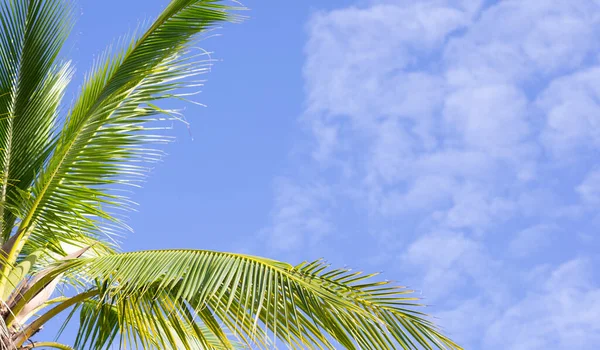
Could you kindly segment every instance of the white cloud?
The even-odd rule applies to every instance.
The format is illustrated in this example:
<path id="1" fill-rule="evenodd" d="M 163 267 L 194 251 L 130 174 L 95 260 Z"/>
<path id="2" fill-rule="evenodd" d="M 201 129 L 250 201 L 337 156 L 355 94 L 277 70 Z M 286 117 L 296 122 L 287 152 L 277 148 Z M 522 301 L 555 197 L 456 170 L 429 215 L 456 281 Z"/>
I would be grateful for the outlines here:
<path id="1" fill-rule="evenodd" d="M 278 182 L 275 189 L 275 208 L 271 215 L 271 224 L 260 233 L 262 237 L 272 249 L 284 251 L 301 250 L 319 243 L 333 228 L 328 216 L 328 207 L 331 203 L 331 196 L 328 188 L 320 185 L 305 186 L 301 187 L 282 178 Z"/>
<path id="2" fill-rule="evenodd" d="M 470 20 L 467 14 L 450 6 L 439 6 L 426 1 L 406 7 L 390 4 L 373 6 L 365 9 L 353 8 L 314 15 L 309 24 L 309 40 L 306 48 L 307 60 L 304 68 L 308 93 L 308 109 L 305 117 L 316 128 L 315 135 L 321 145 L 319 155 L 329 154 L 336 145 L 331 142 L 331 131 L 324 140 L 320 136 L 324 134 L 318 128 L 326 125 L 331 130 L 333 121 L 338 125 L 341 119 L 351 121 L 350 129 L 359 128 L 369 133 L 382 118 L 404 118 L 412 116 L 420 119 L 424 115 L 432 113 L 435 107 L 435 100 L 441 101 L 443 82 L 441 78 L 428 72 L 410 72 L 411 67 L 419 62 L 417 56 L 435 51 L 450 32 L 463 26 Z M 338 126 L 337 139 L 342 138 Z"/>
<path id="3" fill-rule="evenodd" d="M 438 206 L 448 201 L 452 198 L 448 195 L 456 184 L 451 177 L 438 176 L 432 175 L 425 175 L 414 180 L 409 189 L 406 193 L 392 190 L 387 195 L 377 194 L 377 196 L 382 198 L 379 209 L 383 215 L 391 216 L 409 212 L 430 210 L 430 208 Z"/>
<path id="4" fill-rule="evenodd" d="M 546 224 L 539 224 L 527 228 L 517 233 L 515 237 L 510 241 L 509 249 L 511 253 L 518 257 L 524 257 L 537 252 L 550 246 L 552 246 L 553 241 L 557 238 L 556 235 L 558 228 L 556 225 Z"/>
<path id="5" fill-rule="evenodd" d="M 426 292 L 428 302 L 438 304 L 441 298 L 450 298 L 456 300 L 451 294 L 468 285 L 486 286 L 486 292 L 483 296 L 495 300 L 502 299 L 503 286 L 498 285 L 490 276 L 498 270 L 497 263 L 490 257 L 481 243 L 467 237 L 463 234 L 451 231 L 441 231 L 423 236 L 409 246 L 401 258 L 401 262 L 413 268 L 417 267 L 423 272 L 421 284 Z"/>
<path id="6" fill-rule="evenodd" d="M 478 232 L 488 227 L 493 223 L 500 223 L 506 220 L 514 214 L 516 207 L 515 201 L 492 194 L 490 190 L 482 187 L 466 184 L 457 191 L 454 196 L 454 204 L 452 208 L 448 210 L 444 221 L 445 225 L 454 228 L 471 228 Z"/>
<path id="7" fill-rule="evenodd" d="M 468 33 L 447 45 L 446 58 L 452 68 L 450 72 L 473 84 L 538 80 L 540 75 L 554 74 L 576 68 L 590 56 L 597 48 L 598 39 L 596 33 L 600 16 L 598 16 L 598 3 L 592 0 L 573 1 L 569 0 L 535 1 L 504 0 L 486 9 L 469 29 Z"/>
<path id="8" fill-rule="evenodd" d="M 525 349 L 596 349 L 600 339 L 600 324 L 597 319 L 600 314 L 600 288 L 594 286 L 593 281 L 590 275 L 592 268 L 589 261 L 577 259 L 563 264 L 551 272 L 540 288 L 529 291 L 524 299 L 508 308 L 503 313 L 490 327 L 486 333 L 484 343 L 486 348 Z"/>
<path id="9" fill-rule="evenodd" d="M 400 263 L 397 272 L 402 272 L 432 300 L 443 317 L 443 325 L 461 341 L 476 349 L 567 348 L 568 343 L 585 346 L 598 341 L 598 281 L 580 272 L 590 268 L 584 257 L 556 267 L 558 260 L 581 253 L 580 242 L 597 242 L 596 234 L 578 223 L 592 220 L 589 208 L 600 203 L 600 174 L 595 167 L 600 138 L 600 68 L 598 64 L 600 37 L 600 2 L 592 0 L 498 1 L 481 8 L 482 1 L 371 1 L 369 5 L 316 13 L 309 22 L 304 72 L 308 104 L 301 121 L 309 126 L 314 162 L 297 165 L 313 168 L 318 190 L 304 181 L 290 178 L 288 186 L 297 190 L 280 189 L 269 235 L 275 242 L 284 235 L 282 247 L 293 247 L 310 235 L 305 220 L 317 220 L 316 235 L 336 235 L 333 202 L 363 208 L 366 215 L 347 219 L 365 222 L 371 232 L 381 232 L 376 242 L 359 235 L 351 236 L 366 249 L 376 246 L 380 256 L 367 259 L 384 265 Z M 537 266 L 534 272 L 520 271 L 526 266 Z M 280 214 L 288 207 L 294 215 Z M 285 237 L 287 231 L 304 233 Z"/>
<path id="10" fill-rule="evenodd" d="M 518 148 L 524 141 L 530 131 L 527 120 L 527 101 L 522 90 L 508 84 L 499 84 L 497 85 L 480 85 L 473 87 L 457 89 L 448 95 L 445 102 L 443 115 L 446 127 L 456 130 L 452 134 L 460 137 L 466 147 L 483 151 L 489 156 L 503 158 L 510 160 L 519 157 L 523 151 Z"/>
<path id="11" fill-rule="evenodd" d="M 545 147 L 556 156 L 569 159 L 572 152 L 593 150 L 600 146 L 600 87 L 597 82 L 600 78 L 600 66 L 580 71 L 554 80 L 538 99 L 538 105 L 545 112 L 547 123 L 542 132 L 542 141 Z"/>
<path id="12" fill-rule="evenodd" d="M 473 297 L 475 298 L 461 300 L 455 307 L 440 311 L 435 313 L 438 318 L 441 325 L 451 339 L 460 339 L 460 345 L 467 349 L 478 349 L 477 345 L 481 342 L 481 335 L 484 330 L 484 325 L 489 325 L 498 317 L 499 313 L 495 305 L 490 304 L 488 299 L 481 297 Z"/>
<path id="13" fill-rule="evenodd" d="M 400 212 L 422 209 L 448 210 L 449 198 L 456 204 L 446 216 L 449 227 L 477 229 L 492 223 L 491 219 L 503 220 L 503 212 L 510 211 L 517 198 L 485 198 L 490 194 L 486 187 L 497 183 L 495 170 L 505 171 L 508 177 L 526 181 L 535 177 L 535 158 L 538 152 L 535 144 L 526 140 L 530 133 L 528 100 L 520 88 L 507 82 L 482 85 L 463 83 L 451 75 L 459 70 L 461 60 L 449 59 L 448 49 L 466 41 L 453 33 L 469 26 L 473 13 L 440 1 L 420 2 L 404 5 L 376 5 L 364 9 L 352 8 L 319 14 L 310 22 L 305 71 L 308 90 L 308 109 L 303 119 L 311 125 L 317 145 L 313 154 L 324 166 L 341 165 L 365 186 L 371 213 L 374 208 L 383 215 L 396 215 Z"/>
<path id="14" fill-rule="evenodd" d="M 577 186 L 576 190 L 579 194 L 584 202 L 587 204 L 595 205 L 600 204 L 600 170 L 597 169 L 590 172 L 579 186 Z"/>

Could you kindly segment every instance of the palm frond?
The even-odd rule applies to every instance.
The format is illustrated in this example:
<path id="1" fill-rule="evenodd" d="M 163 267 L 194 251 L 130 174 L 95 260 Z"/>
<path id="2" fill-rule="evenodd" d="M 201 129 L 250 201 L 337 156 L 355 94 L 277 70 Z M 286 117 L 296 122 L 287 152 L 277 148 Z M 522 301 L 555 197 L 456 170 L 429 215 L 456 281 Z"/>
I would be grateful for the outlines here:
<path id="1" fill-rule="evenodd" d="M 122 225 L 110 209 L 117 207 L 128 207 L 131 203 L 116 191 L 123 185 L 131 184 L 143 177 L 146 170 L 142 164 L 146 161 L 155 161 L 161 157 L 161 152 L 148 148 L 147 144 L 166 142 L 167 138 L 155 131 L 162 128 L 155 123 L 170 117 L 172 111 L 164 110 L 154 105 L 157 101 L 178 96 L 180 89 L 196 85 L 189 78 L 207 71 L 210 64 L 204 54 L 195 54 L 191 46 L 196 35 L 209 29 L 221 21 L 233 20 L 237 18 L 227 12 L 230 8 L 212 0 L 173 0 L 158 18 L 143 35 L 130 41 L 123 50 L 113 54 L 109 51 L 96 62 L 92 71 L 87 77 L 77 100 L 69 112 L 47 165 L 33 185 L 31 198 L 20 209 L 24 216 L 19 228 L 22 235 L 33 227 L 28 243 L 33 251 L 50 240 L 74 239 L 81 235 L 104 240 Z"/>
<path id="2" fill-rule="evenodd" d="M 106 297 L 98 299 L 91 299 L 82 304 L 79 313 L 79 330 L 73 347 L 80 349 L 105 349 L 118 344 L 123 348 L 164 349 L 174 348 L 179 349 L 230 349 L 235 348 L 235 343 L 226 338 L 218 338 L 207 325 L 198 322 L 187 308 L 174 300 L 168 293 L 157 291 L 155 295 L 146 294 L 118 300 Z M 74 309 L 73 314 L 78 310 Z"/>
<path id="3" fill-rule="evenodd" d="M 17 215 L 11 209 L 18 208 L 23 194 L 32 183 L 35 177 L 40 171 L 49 154 L 53 139 L 53 133 L 58 113 L 58 108 L 72 74 L 69 64 L 56 62 L 59 52 L 70 31 L 72 8 L 64 1 L 7 0 L 0 3 L 0 170 L 2 178 L 0 198 L 1 241 L 7 240 L 12 231 Z"/>
<path id="4" fill-rule="evenodd" d="M 250 346 L 267 348 L 265 334 L 270 334 L 292 348 L 302 348 L 309 344 L 314 347 L 334 349 L 331 339 L 349 349 L 444 348 L 455 349 L 460 348 L 440 333 L 426 315 L 420 312 L 418 300 L 409 291 L 386 282 L 373 281 L 372 276 L 341 269 L 330 269 L 321 261 L 295 266 L 259 257 L 208 251 L 180 250 L 167 250 L 116 254 L 76 261 L 70 271 L 89 276 L 96 276 L 101 283 L 108 286 L 101 295 L 118 305 L 140 297 L 158 300 L 167 293 L 173 297 L 174 305 L 184 305 L 206 323 L 218 324 Z"/>
<path id="5" fill-rule="evenodd" d="M 48 301 L 54 290 L 63 278 L 64 272 L 74 265 L 74 260 L 80 257 L 88 251 L 90 247 L 85 247 L 71 253 L 48 264 L 45 269 L 29 275 L 22 279 L 21 282 L 14 286 L 6 303 L 10 312 L 3 316 L 10 327 L 16 320 L 20 324 L 25 321 L 30 317 L 32 312 L 36 310 Z M 22 263 L 16 266 L 17 269 L 23 264 Z M 36 260 L 39 255 L 35 254 Z"/>

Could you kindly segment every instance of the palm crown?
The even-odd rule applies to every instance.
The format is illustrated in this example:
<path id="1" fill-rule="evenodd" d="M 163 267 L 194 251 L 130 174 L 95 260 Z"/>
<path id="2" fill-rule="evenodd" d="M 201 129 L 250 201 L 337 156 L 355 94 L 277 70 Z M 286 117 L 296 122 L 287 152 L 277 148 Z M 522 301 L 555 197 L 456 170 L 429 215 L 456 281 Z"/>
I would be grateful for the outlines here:
<path id="1" fill-rule="evenodd" d="M 72 65 L 58 55 L 71 29 L 72 9 L 66 0 L 3 0 L 0 9 L 0 238 L 2 244 L 0 258 L 0 342 L 3 349 L 28 349 L 36 347 L 72 348 L 64 344 L 32 340 L 44 324 L 63 311 L 79 319 L 74 349 L 103 349 L 118 343 L 122 348 L 187 349 L 273 348 L 278 343 L 291 348 L 334 348 L 340 345 L 349 349 L 428 348 L 459 348 L 435 328 L 409 290 L 373 279 L 373 275 L 332 268 L 320 261 L 294 266 L 269 259 L 238 254 L 198 250 L 173 250 L 121 253 L 111 237 L 127 228 L 114 212 L 131 204 L 121 193 L 124 186 L 134 185 L 145 174 L 145 166 L 162 155 L 151 145 L 168 141 L 161 131 L 161 121 L 180 118 L 177 111 L 158 107 L 162 99 L 184 99 L 199 82 L 193 78 L 207 70 L 211 63 L 205 53 L 192 48 L 198 37 L 221 21 L 240 22 L 239 7 L 231 7 L 214 0 L 173 0 L 146 30 L 121 41 L 97 59 L 70 107 L 61 102 L 73 73 Z M 56 297 L 55 289 L 62 285 L 65 292 Z"/>

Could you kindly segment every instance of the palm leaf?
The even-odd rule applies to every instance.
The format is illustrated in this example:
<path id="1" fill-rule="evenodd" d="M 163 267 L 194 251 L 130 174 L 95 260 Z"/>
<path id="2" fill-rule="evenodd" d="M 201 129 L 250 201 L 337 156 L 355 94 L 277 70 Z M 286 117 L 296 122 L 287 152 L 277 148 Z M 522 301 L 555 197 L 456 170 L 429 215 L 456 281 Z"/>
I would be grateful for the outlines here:
<path id="1" fill-rule="evenodd" d="M 190 47 L 196 35 L 209 29 L 219 22 L 237 19 L 226 11 L 230 8 L 211 0 L 173 0 L 144 34 L 132 40 L 115 54 L 107 53 L 96 62 L 92 71 L 87 77 L 77 100 L 69 112 L 44 170 L 38 177 L 32 188 L 32 194 L 18 210 L 24 216 L 17 232 L 26 238 L 32 252 L 51 241 L 57 242 L 67 239 L 75 239 L 82 235 L 103 240 L 123 227 L 111 212 L 111 208 L 129 206 L 130 202 L 116 191 L 123 185 L 131 184 L 143 177 L 146 170 L 142 162 L 157 160 L 162 155 L 159 151 L 148 148 L 145 144 L 165 142 L 167 138 L 155 132 L 161 128 L 154 123 L 171 116 L 176 112 L 158 108 L 155 103 L 162 99 L 176 97 L 181 89 L 196 85 L 189 78 L 207 71 L 210 64 L 205 53 L 195 54 Z M 9 255 L 9 261 L 14 260 L 18 246 Z"/>
<path id="2" fill-rule="evenodd" d="M 330 269 L 321 261 L 295 266 L 259 257 L 208 251 L 180 250 L 167 250 L 117 254 L 75 261 L 70 269 L 74 273 L 85 276 L 96 276 L 106 287 L 100 296 L 117 305 L 141 298 L 145 300 L 164 300 L 164 293 L 168 293 L 180 315 L 185 307 L 199 315 L 204 324 L 212 320 L 250 346 L 267 348 L 268 340 L 264 338 L 268 333 L 293 348 L 302 348 L 308 344 L 320 348 L 335 348 L 332 339 L 349 349 L 442 348 L 460 348 L 440 333 L 428 318 L 416 309 L 421 306 L 411 292 L 388 282 L 374 281 L 372 276 L 341 269 Z M 213 334 L 218 339 L 223 337 L 219 334 Z M 176 344 L 170 343 L 173 348 L 177 348 Z"/>
<path id="3" fill-rule="evenodd" d="M 0 172 L 3 177 L 0 194 L 1 241 L 7 241 L 17 217 L 11 209 L 18 207 L 24 191 L 30 186 L 48 156 L 53 140 L 53 133 L 60 103 L 72 72 L 69 64 L 57 62 L 58 54 L 70 31 L 71 8 L 64 1 L 45 1 L 11 0 L 0 3 Z"/>
<path id="4" fill-rule="evenodd" d="M 148 294 L 129 298 L 118 301 L 107 298 L 88 300 L 81 305 L 79 328 L 74 346 L 79 349 L 105 349 L 117 343 L 123 348 L 166 349 L 173 347 L 180 349 L 231 349 L 235 345 L 226 338 L 219 338 L 209 327 L 202 323 L 197 323 L 193 316 L 184 305 L 179 305 L 169 294 L 162 292 L 158 292 L 156 297 L 152 297 Z"/>

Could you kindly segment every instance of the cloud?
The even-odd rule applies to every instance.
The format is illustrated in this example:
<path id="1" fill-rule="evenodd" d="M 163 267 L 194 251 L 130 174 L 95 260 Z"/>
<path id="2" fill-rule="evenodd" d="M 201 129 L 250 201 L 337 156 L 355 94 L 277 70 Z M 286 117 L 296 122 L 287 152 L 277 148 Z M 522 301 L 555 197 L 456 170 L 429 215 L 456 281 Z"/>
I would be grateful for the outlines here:
<path id="1" fill-rule="evenodd" d="M 595 285 L 590 275 L 593 268 L 590 262 L 584 259 L 575 259 L 562 264 L 550 273 L 540 287 L 529 291 L 526 297 L 514 305 L 505 310 L 490 326 L 485 335 L 484 345 L 488 348 L 531 349 L 595 349 L 600 341 L 600 326 L 598 322 L 598 316 L 600 312 L 600 289 Z"/>
<path id="2" fill-rule="evenodd" d="M 422 236 L 410 245 L 402 256 L 401 263 L 410 266 L 411 269 L 418 268 L 422 277 L 421 284 L 426 292 L 428 302 L 438 304 L 442 298 L 450 298 L 453 291 L 458 291 L 467 286 L 472 285 L 484 286 L 487 294 L 481 296 L 495 300 L 502 297 L 501 293 L 504 288 L 492 280 L 490 276 L 499 271 L 499 265 L 488 253 L 481 243 L 467 237 L 463 233 L 451 231 L 441 231 Z"/>
<path id="3" fill-rule="evenodd" d="M 282 178 L 277 183 L 275 190 L 276 195 L 275 202 L 275 208 L 271 214 L 271 225 L 264 229 L 260 234 L 270 248 L 282 251 L 298 250 L 318 244 L 323 237 L 330 233 L 332 228 L 327 212 L 332 199 L 328 188 L 320 185 L 299 186 Z"/>
<path id="4" fill-rule="evenodd" d="M 312 124 L 319 147 L 318 158 L 322 161 L 329 160 L 322 155 L 328 155 L 342 146 L 345 136 L 344 123 L 349 123 L 348 133 L 358 128 L 372 136 L 377 136 L 378 121 L 393 116 L 416 117 L 432 113 L 436 105 L 431 101 L 440 100 L 443 93 L 441 78 L 429 72 L 410 72 L 410 68 L 419 62 L 417 56 L 426 54 L 440 46 L 450 32 L 464 26 L 468 20 L 468 15 L 452 7 L 421 3 L 406 7 L 389 4 L 377 5 L 365 9 L 353 8 L 316 14 L 309 23 L 309 40 L 306 46 L 307 59 L 304 69 L 308 94 L 307 98 L 308 108 L 304 118 Z M 333 133 L 337 142 L 332 142 Z"/>
<path id="5" fill-rule="evenodd" d="M 443 115 L 445 128 L 454 129 L 452 134 L 457 136 L 461 146 L 479 150 L 494 158 L 503 158 L 509 161 L 519 156 L 525 151 L 521 149 L 529 133 L 529 127 L 527 119 L 527 102 L 524 92 L 513 85 L 507 84 L 482 84 L 477 86 L 460 88 L 453 91 L 445 99 Z"/>
<path id="6" fill-rule="evenodd" d="M 589 151 L 597 149 L 600 145 L 600 96 L 600 88 L 597 83 L 600 78 L 600 67 L 595 67 L 572 73 L 554 80 L 545 91 L 541 93 L 537 100 L 538 107 L 544 111 L 547 123 L 542 131 L 541 139 L 545 147 L 557 158 L 569 158 L 573 152 Z"/>
<path id="7" fill-rule="evenodd" d="M 474 41 L 469 31 L 464 35 L 456 34 L 470 27 L 476 6 L 456 6 L 439 1 L 397 5 L 377 5 L 364 9 L 353 8 L 318 14 L 311 20 L 305 72 L 308 90 L 308 108 L 303 120 L 311 126 L 316 143 L 314 155 L 320 164 L 350 168 L 355 181 L 362 184 L 369 199 L 369 212 L 375 210 L 384 215 L 397 215 L 403 212 L 424 209 L 448 210 L 444 220 L 448 227 L 479 229 L 497 220 L 504 220 L 504 212 L 512 210 L 516 198 L 487 198 L 490 194 L 485 185 L 498 183 L 497 174 L 528 181 L 535 176 L 535 159 L 539 151 L 535 143 L 527 139 L 532 132 L 527 117 L 530 108 L 526 94 L 510 81 L 475 83 L 458 78 L 466 60 L 451 50 Z M 400 22 L 389 18 L 404 18 Z"/>
<path id="8" fill-rule="evenodd" d="M 422 288 L 442 318 L 442 325 L 469 349 L 573 348 L 598 343 L 598 307 L 599 278 L 590 273 L 589 249 L 599 242 L 593 223 L 599 222 L 594 209 L 600 201 L 600 173 L 597 166 L 600 141 L 600 2 L 592 0 L 506 1 L 421 1 L 371 1 L 366 5 L 315 13 L 308 22 L 305 66 L 306 110 L 300 119 L 309 132 L 311 161 L 300 161 L 297 168 L 311 168 L 313 179 L 289 176 L 278 190 L 268 236 L 282 250 L 339 234 L 339 223 L 361 225 L 375 235 L 351 234 L 346 238 L 361 244 L 358 250 L 380 254 L 364 259 L 377 266 L 392 267 L 415 287 Z M 362 216 L 341 216 L 347 206 L 361 209 Z M 316 221 L 314 239 L 306 222 Z"/>
<path id="9" fill-rule="evenodd" d="M 527 228 L 517 233 L 515 237 L 511 241 L 509 247 L 509 251 L 517 257 L 525 257 L 551 246 L 559 228 L 555 225 L 545 224 L 539 224 Z"/>
<path id="10" fill-rule="evenodd" d="M 600 170 L 596 169 L 589 172 L 583 181 L 580 185 L 576 187 L 576 190 L 581 197 L 582 201 L 588 204 L 595 205 L 600 204 Z"/>

